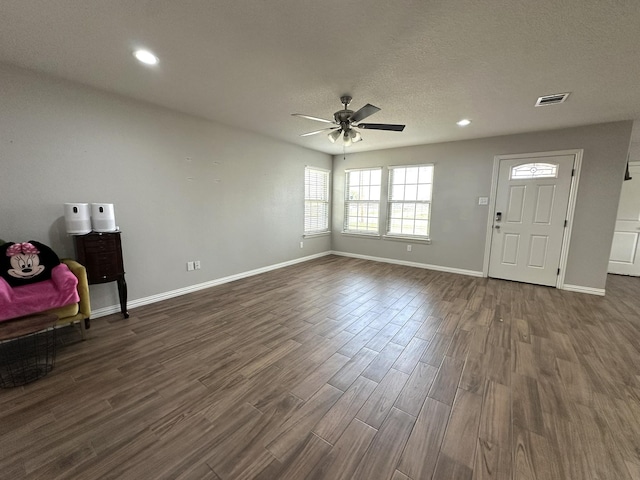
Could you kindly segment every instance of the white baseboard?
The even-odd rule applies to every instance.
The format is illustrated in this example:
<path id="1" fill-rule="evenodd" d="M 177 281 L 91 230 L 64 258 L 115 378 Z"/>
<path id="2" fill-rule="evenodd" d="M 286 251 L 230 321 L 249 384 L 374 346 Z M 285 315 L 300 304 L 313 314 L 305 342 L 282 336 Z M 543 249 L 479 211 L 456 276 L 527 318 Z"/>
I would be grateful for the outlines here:
<path id="1" fill-rule="evenodd" d="M 346 252 L 332 251 L 331 253 L 335 255 L 355 258 L 380 262 L 400 265 L 426 269 L 451 273 L 477 277 L 483 277 L 483 273 L 480 271 L 475 271 L 427 264 L 393 259 L 356 254 Z"/>
<path id="2" fill-rule="evenodd" d="M 406 266 L 477 277 L 483 277 L 483 272 L 407 261 L 336 251 L 328 251 L 260 268 L 186 287 L 134 300 L 128 302 L 128 308 L 135 308 L 194 292 L 226 283 L 304 262 L 332 254 L 335 255 Z M 601 296 L 605 296 L 605 290 L 589 287 L 565 284 L 562 288 L 564 290 Z M 112 305 L 93 310 L 90 318 L 97 318 L 120 312 L 120 305 Z"/>
<path id="3" fill-rule="evenodd" d="M 206 282 L 174 290 L 129 301 L 127 305 L 129 309 L 135 308 L 168 299 L 216 286 L 252 276 L 304 262 L 332 254 L 330 251 L 320 253 L 252 270 Z M 91 314 L 91 318 L 97 318 L 120 312 L 120 305 L 114 305 L 92 310 Z"/>
<path id="4" fill-rule="evenodd" d="M 573 292 L 589 294 L 601 296 L 605 296 L 605 289 L 601 289 L 589 287 L 575 285 L 571 285 L 565 284 L 560 289 Z"/>

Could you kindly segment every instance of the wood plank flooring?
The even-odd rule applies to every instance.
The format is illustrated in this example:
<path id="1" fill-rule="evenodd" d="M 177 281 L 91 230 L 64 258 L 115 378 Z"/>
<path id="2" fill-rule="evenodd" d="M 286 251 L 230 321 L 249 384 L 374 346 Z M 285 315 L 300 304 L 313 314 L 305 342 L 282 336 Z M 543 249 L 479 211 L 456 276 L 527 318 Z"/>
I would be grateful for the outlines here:
<path id="1" fill-rule="evenodd" d="M 59 329 L 60 346 L 55 368 L 49 375 L 25 387 L 0 390 L 0 479 L 267 479 L 466 480 L 509 479 L 639 480 L 640 476 L 640 278 L 609 276 L 606 298 L 511 282 L 471 277 L 334 256 L 329 256 L 133 310 L 128 321 L 117 315 L 93 320 L 88 341 L 82 342 L 76 328 Z"/>

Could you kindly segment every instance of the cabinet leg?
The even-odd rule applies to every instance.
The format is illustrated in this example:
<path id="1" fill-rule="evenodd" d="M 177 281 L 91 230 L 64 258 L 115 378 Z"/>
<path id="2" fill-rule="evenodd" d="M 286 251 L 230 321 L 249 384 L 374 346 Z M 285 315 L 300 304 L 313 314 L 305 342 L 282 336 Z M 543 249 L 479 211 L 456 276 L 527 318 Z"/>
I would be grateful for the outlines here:
<path id="1" fill-rule="evenodd" d="M 121 309 L 121 313 L 122 313 L 125 319 L 130 317 L 127 308 L 127 285 L 123 275 L 117 282 L 118 286 L 119 297 Z"/>

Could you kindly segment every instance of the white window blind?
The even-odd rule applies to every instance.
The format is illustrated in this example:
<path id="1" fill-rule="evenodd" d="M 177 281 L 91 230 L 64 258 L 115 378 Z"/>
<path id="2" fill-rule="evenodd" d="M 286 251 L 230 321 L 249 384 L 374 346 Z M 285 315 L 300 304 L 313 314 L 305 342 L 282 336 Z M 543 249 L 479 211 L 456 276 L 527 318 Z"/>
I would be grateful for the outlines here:
<path id="1" fill-rule="evenodd" d="M 349 233 L 372 234 L 379 234 L 379 217 L 381 190 L 381 168 L 368 169 L 347 170 L 345 184 L 345 209 L 344 232 Z"/>
<path id="2" fill-rule="evenodd" d="M 387 235 L 412 237 L 416 238 L 429 239 L 430 223 L 430 210 L 432 194 L 434 165 L 425 165 L 390 167 L 387 225 Z"/>
<path id="3" fill-rule="evenodd" d="M 304 234 L 314 234 L 328 232 L 329 228 L 329 171 L 317 168 L 307 166 L 305 169 L 305 200 L 304 223 Z"/>

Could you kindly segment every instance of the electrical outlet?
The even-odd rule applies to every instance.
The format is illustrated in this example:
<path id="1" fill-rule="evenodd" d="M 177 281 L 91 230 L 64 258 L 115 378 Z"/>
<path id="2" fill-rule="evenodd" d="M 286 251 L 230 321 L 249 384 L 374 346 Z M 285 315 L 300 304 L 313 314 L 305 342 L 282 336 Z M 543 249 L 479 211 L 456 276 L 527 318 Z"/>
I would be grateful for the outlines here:
<path id="1" fill-rule="evenodd" d="M 201 268 L 201 263 L 198 259 L 197 261 L 194 261 L 194 266 L 196 270 L 202 269 Z"/>
<path id="2" fill-rule="evenodd" d="M 304 242 L 302 241 L 300 241 L 300 248 L 302 249 L 304 245 Z"/>
<path id="3" fill-rule="evenodd" d="M 193 271 L 195 269 L 193 261 L 189 261 L 188 263 L 187 261 L 187 271 Z"/>
<path id="4" fill-rule="evenodd" d="M 412 250 L 412 245 L 408 244 L 410 245 L 407 245 L 407 252 L 411 252 Z"/>

